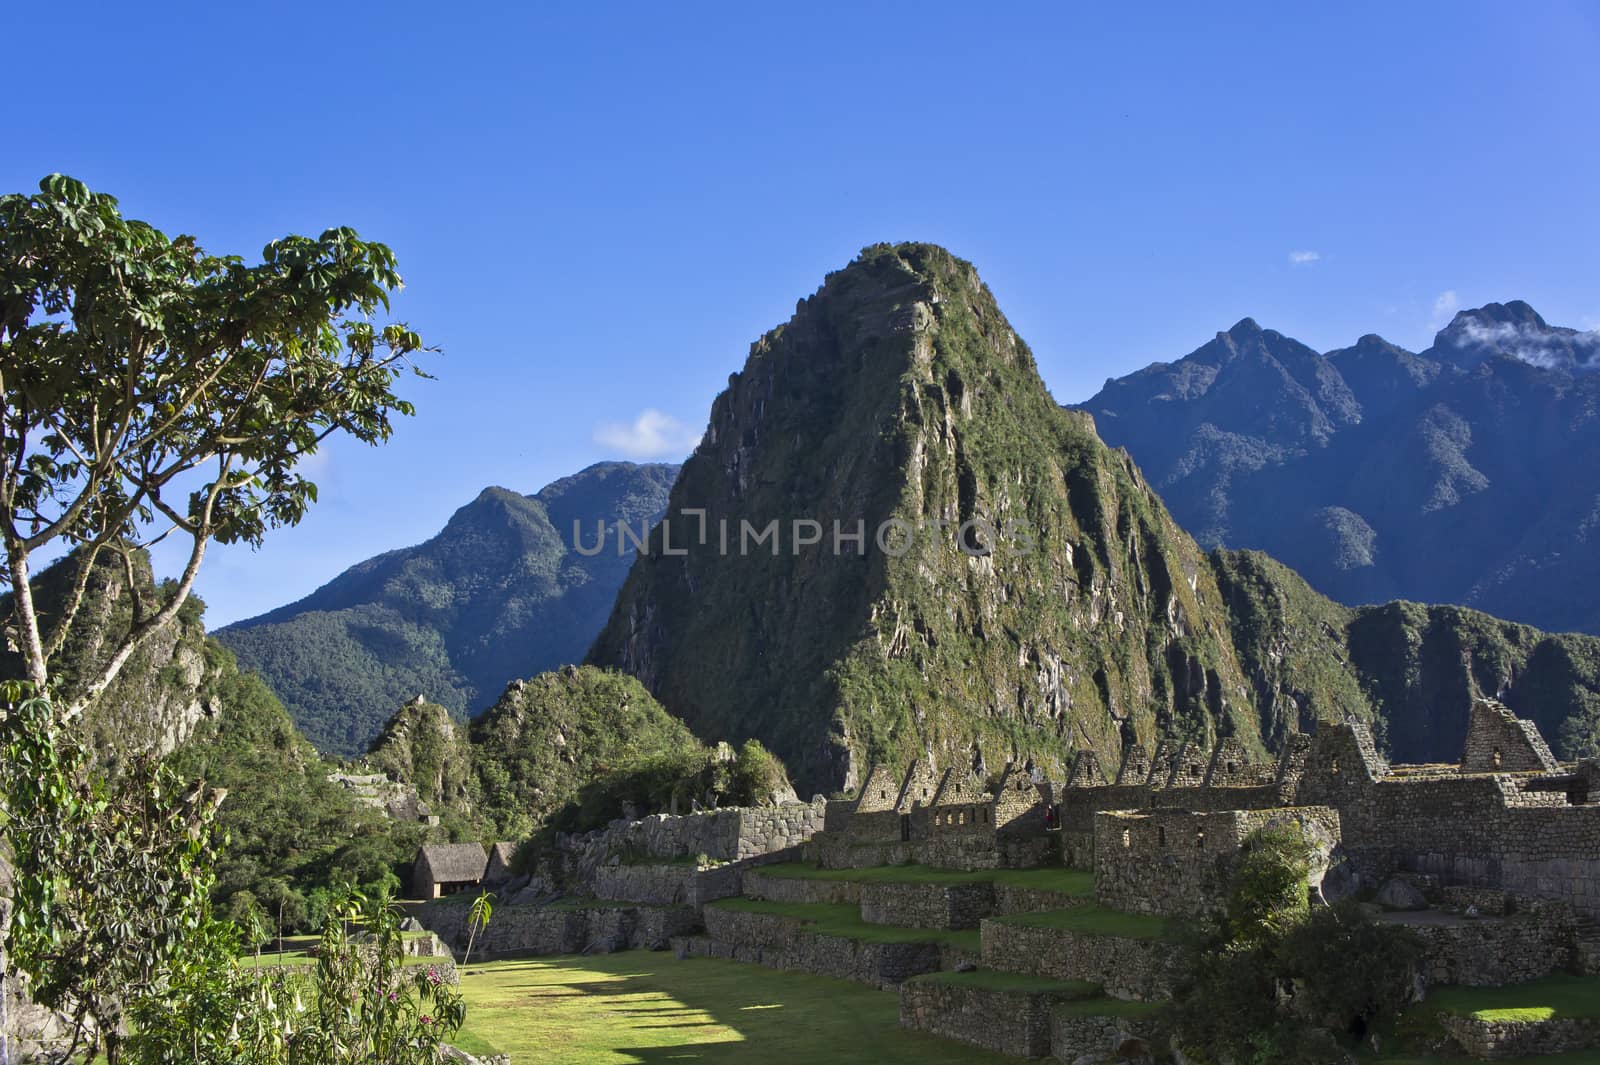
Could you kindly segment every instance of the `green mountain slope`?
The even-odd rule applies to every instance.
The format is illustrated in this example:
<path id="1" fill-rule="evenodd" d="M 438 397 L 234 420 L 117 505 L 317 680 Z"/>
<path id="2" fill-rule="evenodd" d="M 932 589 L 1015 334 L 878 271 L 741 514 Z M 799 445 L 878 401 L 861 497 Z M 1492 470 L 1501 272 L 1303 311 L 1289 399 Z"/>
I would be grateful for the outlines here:
<path id="1" fill-rule="evenodd" d="M 107 691 L 87 708 L 79 726 L 101 762 L 111 767 L 134 754 L 162 753 L 183 776 L 227 791 L 218 822 L 228 841 L 218 861 L 218 901 L 236 913 L 255 905 L 268 908 L 275 921 L 281 908 L 286 930 L 317 928 L 334 883 L 364 884 L 383 878 L 391 867 L 408 862 L 424 831 L 418 824 L 400 824 L 361 804 L 328 777 L 333 769 L 298 731 L 284 707 L 259 678 L 239 669 L 232 653 L 207 636 L 203 623 L 204 603 L 191 596 L 175 620 L 135 654 Z M 77 622 L 54 668 L 65 693 L 103 663 L 130 623 L 131 603 L 122 566 L 103 561 L 91 577 Z M 77 558 L 70 555 L 39 574 L 34 583 L 35 602 L 46 616 L 54 615 L 74 576 Z M 132 573 L 150 598 L 167 593 L 153 578 L 147 555 L 136 553 Z M 21 676 L 21 662 L 10 652 L 0 655 L 0 678 Z M 0 612 L 9 612 L 10 603 L 0 599 Z"/>
<path id="2" fill-rule="evenodd" d="M 86 709 L 82 721 L 85 738 L 102 761 L 113 762 L 133 753 L 166 754 L 188 739 L 199 724 L 218 711 L 217 691 L 225 673 L 232 668 L 231 658 L 222 663 L 203 626 L 204 601 L 191 595 L 172 622 L 160 629 L 132 656 L 106 692 Z M 132 625 L 133 609 L 126 570 L 107 553 L 102 555 L 89 579 L 75 624 L 50 667 L 61 699 L 70 700 L 82 683 L 102 669 Z M 33 596 L 42 626 L 49 632 L 61 614 L 80 569 L 80 556 L 73 554 L 56 561 L 33 578 Z M 150 610 L 171 591 L 154 579 L 147 554 L 137 551 L 132 557 L 132 574 Z M 9 639 L 0 648 L 0 680 L 25 677 L 22 660 Z M 9 594 L 0 597 L 0 617 L 11 623 L 12 600 Z"/>
<path id="3" fill-rule="evenodd" d="M 595 668 L 570 666 L 511 683 L 498 701 L 469 724 L 457 723 L 443 706 L 416 700 L 402 707 L 387 721 L 364 761 L 367 767 L 414 786 L 421 798 L 441 813 L 452 832 L 479 839 L 522 839 L 548 824 L 572 830 L 596 827 L 623 814 L 626 803 L 640 813 L 668 809 L 676 799 L 685 811 L 691 801 L 766 802 L 789 791 L 782 769 L 757 748 L 734 754 L 705 747 L 631 676 Z"/>
<path id="4" fill-rule="evenodd" d="M 1113 766 L 1124 741 L 1231 733 L 1258 750 L 1321 716 L 1421 714 L 1437 722 L 1466 713 L 1447 677 L 1400 700 L 1385 669 L 1351 662 L 1356 630 L 1350 616 L 1280 567 L 1206 555 L 1175 523 L 1126 453 L 1106 448 L 1090 419 L 1054 404 L 1032 360 L 970 265 L 933 246 L 912 244 L 870 247 L 757 344 L 713 406 L 708 433 L 674 485 L 665 520 L 630 574 L 589 660 L 632 673 L 702 736 L 758 737 L 787 762 L 804 792 L 854 785 L 871 761 L 932 753 L 945 763 L 1030 758 L 1059 775 L 1073 749 L 1091 749 Z M 1292 402 L 1259 414 L 1267 427 L 1295 422 L 1309 403 L 1325 413 L 1308 435 L 1330 434 L 1350 418 L 1350 394 L 1306 351 L 1290 350 L 1266 378 L 1293 381 Z M 872 533 L 891 520 L 918 531 L 902 553 L 903 536 L 875 545 Z M 865 524 L 866 551 L 831 543 L 835 520 L 846 534 Z M 740 534 L 778 521 L 778 549 Z M 960 528 L 976 518 L 1001 534 L 987 551 L 978 527 Z M 794 521 L 821 523 L 823 543 L 804 543 L 812 529 Z M 1427 757 L 1455 757 L 1424 743 Z"/>
<path id="5" fill-rule="evenodd" d="M 677 468 L 673 466 L 605 462 L 553 483 L 531 497 L 492 487 L 455 513 L 441 533 L 422 545 L 380 555 L 351 568 L 303 600 L 221 630 L 216 636 L 280 695 L 303 730 L 321 750 L 349 755 L 364 751 L 394 707 L 420 693 L 458 715 L 479 712 L 493 702 L 512 679 L 579 659 L 606 617 L 630 559 L 617 551 L 614 532 L 596 555 L 573 550 L 574 522 L 581 523 L 586 550 L 596 543 L 595 523 L 623 521 L 635 529 L 659 515 Z"/>

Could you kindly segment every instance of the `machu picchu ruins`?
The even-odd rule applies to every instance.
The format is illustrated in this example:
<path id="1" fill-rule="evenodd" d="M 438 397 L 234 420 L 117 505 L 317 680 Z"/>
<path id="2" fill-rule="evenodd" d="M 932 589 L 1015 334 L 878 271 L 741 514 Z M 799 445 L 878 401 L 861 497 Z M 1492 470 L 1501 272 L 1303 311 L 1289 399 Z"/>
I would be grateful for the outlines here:
<path id="1" fill-rule="evenodd" d="M 1012 763 L 988 785 L 965 767 L 873 765 L 854 796 L 775 807 L 654 815 L 563 838 L 498 887 L 508 905 L 480 944 L 486 956 L 653 949 L 836 977 L 900 993 L 902 1025 L 1019 1057 L 1051 1057 L 1058 1062 L 1141 1060 L 1135 1050 L 1165 1045 L 1161 1007 L 1182 977 L 1172 927 L 1218 910 L 1227 871 L 1259 829 L 1292 824 L 1313 854 L 1303 888 L 1316 906 L 1365 897 L 1381 922 L 1410 929 L 1423 945 L 1426 984 L 1496 987 L 1560 974 L 1600 977 L 1600 769 L 1593 760 L 1559 764 L 1534 727 L 1491 700 L 1475 700 L 1459 765 L 1388 765 L 1361 721 L 1324 722 L 1314 734 L 1294 736 L 1274 763 L 1254 762 L 1239 743 L 1162 740 L 1153 753 L 1133 743 L 1110 775 L 1090 756 L 1069 758 L 1071 779 L 1060 783 Z M 1524 1024 L 1512 1034 L 1469 1019 L 1449 1032 L 1460 1052 L 1489 1058 L 1600 1045 L 1600 1026 L 1587 1023 Z M 444 901 L 415 910 L 424 923 L 457 947 L 464 940 L 464 907 Z"/>

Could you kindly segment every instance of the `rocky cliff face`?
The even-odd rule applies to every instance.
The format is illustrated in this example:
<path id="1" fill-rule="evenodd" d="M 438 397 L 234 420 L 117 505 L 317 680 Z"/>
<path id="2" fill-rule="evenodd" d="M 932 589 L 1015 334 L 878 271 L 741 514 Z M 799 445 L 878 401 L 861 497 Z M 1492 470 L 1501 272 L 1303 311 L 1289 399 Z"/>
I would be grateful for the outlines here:
<path id="1" fill-rule="evenodd" d="M 1236 653 L 1223 594 L 1203 553 L 1177 527 L 1127 456 L 1104 447 L 1088 418 L 1054 404 L 1031 357 L 970 265 L 928 244 L 872 247 L 800 305 L 791 321 L 763 337 L 713 406 L 708 433 L 675 484 L 664 522 L 630 575 L 590 659 L 631 671 L 701 735 L 758 736 L 787 761 L 802 791 L 852 786 L 870 761 L 931 753 L 944 763 L 999 764 L 1027 756 L 1061 776 L 1073 748 L 1092 749 L 1113 765 L 1125 738 L 1151 743 L 1158 734 L 1235 735 L 1256 749 L 1297 720 L 1257 691 Z M 743 534 L 777 521 L 777 548 Z M 866 542 L 834 542 L 835 522 L 845 535 L 864 529 Z"/>
<path id="2" fill-rule="evenodd" d="M 533 497 L 492 486 L 454 514 L 444 530 L 423 545 L 385 553 L 351 568 L 305 599 L 219 631 L 216 638 L 235 652 L 244 667 L 258 670 L 288 706 L 297 723 L 321 750 L 351 755 L 365 750 L 395 707 L 419 694 L 460 716 L 485 710 L 513 679 L 580 660 L 604 620 L 627 571 L 630 554 L 616 550 L 616 532 L 595 552 L 596 524 L 619 522 L 635 530 L 659 517 L 677 467 L 661 464 L 602 463 L 548 485 Z M 575 524 L 584 532 L 581 544 L 574 539 Z"/>
<path id="3" fill-rule="evenodd" d="M 161 629 L 130 659 L 108 690 L 86 710 L 83 722 L 86 737 L 101 757 L 113 759 L 136 752 L 169 753 L 186 740 L 202 720 L 217 713 L 216 686 L 224 665 L 208 642 L 202 619 L 205 604 L 192 596 L 173 621 Z M 92 575 L 72 633 L 51 668 L 67 698 L 81 681 L 99 673 L 132 624 L 132 604 L 124 568 L 103 556 Z M 35 580 L 34 598 L 46 625 L 58 614 L 79 567 L 76 556 L 69 556 L 46 568 Z M 136 554 L 132 577 L 142 588 L 147 602 L 157 603 L 166 592 L 155 583 L 147 555 Z M 0 652 L 0 677 L 23 677 L 22 659 L 8 648 Z M 10 596 L 0 599 L 0 616 L 10 617 Z"/>
<path id="4" fill-rule="evenodd" d="M 1318 595 L 1292 572 L 1261 556 L 1203 552 L 1174 522 L 1127 452 L 1108 449 L 1089 416 L 1054 404 L 1029 354 L 970 265 L 933 246 L 873 246 L 799 305 L 792 320 L 760 339 L 713 407 L 706 437 L 680 473 L 662 523 L 632 570 L 590 660 L 630 671 L 702 736 L 758 737 L 786 760 L 803 794 L 855 785 L 870 762 L 930 754 L 944 765 L 1029 759 L 1059 777 L 1077 749 L 1115 765 L 1124 741 L 1229 735 L 1258 750 L 1320 719 L 1375 716 L 1401 758 L 1454 760 L 1473 685 L 1508 697 L 1579 754 L 1595 733 L 1593 649 L 1466 611 L 1351 611 Z M 1246 320 L 1180 366 L 1151 368 L 1147 385 L 1172 398 L 1166 418 L 1192 427 L 1195 442 L 1172 447 L 1158 417 L 1141 431 L 1167 463 L 1216 473 L 1197 500 L 1239 472 L 1321 449 L 1379 406 L 1380 381 L 1428 382 L 1439 363 L 1368 343 L 1356 387 L 1316 352 Z M 1215 433 L 1207 396 L 1266 394 L 1233 430 Z"/>

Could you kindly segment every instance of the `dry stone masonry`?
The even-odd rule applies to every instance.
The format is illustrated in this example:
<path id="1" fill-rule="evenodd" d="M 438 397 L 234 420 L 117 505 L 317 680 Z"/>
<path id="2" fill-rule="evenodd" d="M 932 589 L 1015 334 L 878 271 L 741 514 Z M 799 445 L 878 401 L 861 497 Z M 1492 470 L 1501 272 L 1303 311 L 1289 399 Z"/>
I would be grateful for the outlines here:
<path id="1" fill-rule="evenodd" d="M 1330 901 L 1364 888 L 1389 905 L 1384 919 L 1410 928 L 1423 942 L 1427 983 L 1498 986 L 1558 972 L 1600 973 L 1600 765 L 1557 763 L 1535 727 L 1490 700 L 1474 703 L 1459 765 L 1391 766 L 1384 762 L 1362 722 L 1323 723 L 1314 735 L 1288 737 L 1275 763 L 1260 762 L 1238 740 L 1163 739 L 1153 751 L 1131 743 L 1113 774 L 1087 751 L 1070 758 L 1067 782 L 1049 781 L 1027 764 L 1008 765 L 989 789 L 973 773 L 917 760 L 902 771 L 872 765 L 855 798 L 619 821 L 588 835 L 560 837 L 534 873 L 504 885 L 514 904 L 499 909 L 482 944 L 485 956 L 671 946 L 679 956 L 717 957 L 900 989 L 904 1025 L 1016 1056 L 1052 1055 L 1059 1061 L 1126 1059 L 1165 1043 L 1150 1005 L 1170 997 L 1178 981 L 1179 949 L 1162 928 L 1217 910 L 1228 870 L 1254 832 L 1294 823 L 1315 849 L 1307 890 Z M 1456 1017 L 1446 1028 L 1464 1051 L 1487 1059 L 1584 1046 L 1594 1035 L 1592 1023 L 1492 1024 Z M 1067 866 L 1093 870 L 1093 895 L 1044 885 L 1008 870 Z M 449 901 L 422 906 L 427 923 L 452 945 L 461 943 L 467 907 Z M 881 866 L 923 866 L 970 875 L 860 875 L 848 871 Z"/>

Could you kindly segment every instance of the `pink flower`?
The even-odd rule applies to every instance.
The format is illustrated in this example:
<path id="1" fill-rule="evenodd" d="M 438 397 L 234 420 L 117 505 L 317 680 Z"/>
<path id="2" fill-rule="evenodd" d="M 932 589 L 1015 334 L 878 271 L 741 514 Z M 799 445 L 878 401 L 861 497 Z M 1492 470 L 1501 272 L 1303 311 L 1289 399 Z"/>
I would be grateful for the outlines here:
<path id="1" fill-rule="evenodd" d="M 432 1022 L 432 1018 L 427 1015 L 422 1015 L 420 1018 L 421 1023 L 425 1025 L 430 1025 Z"/>

